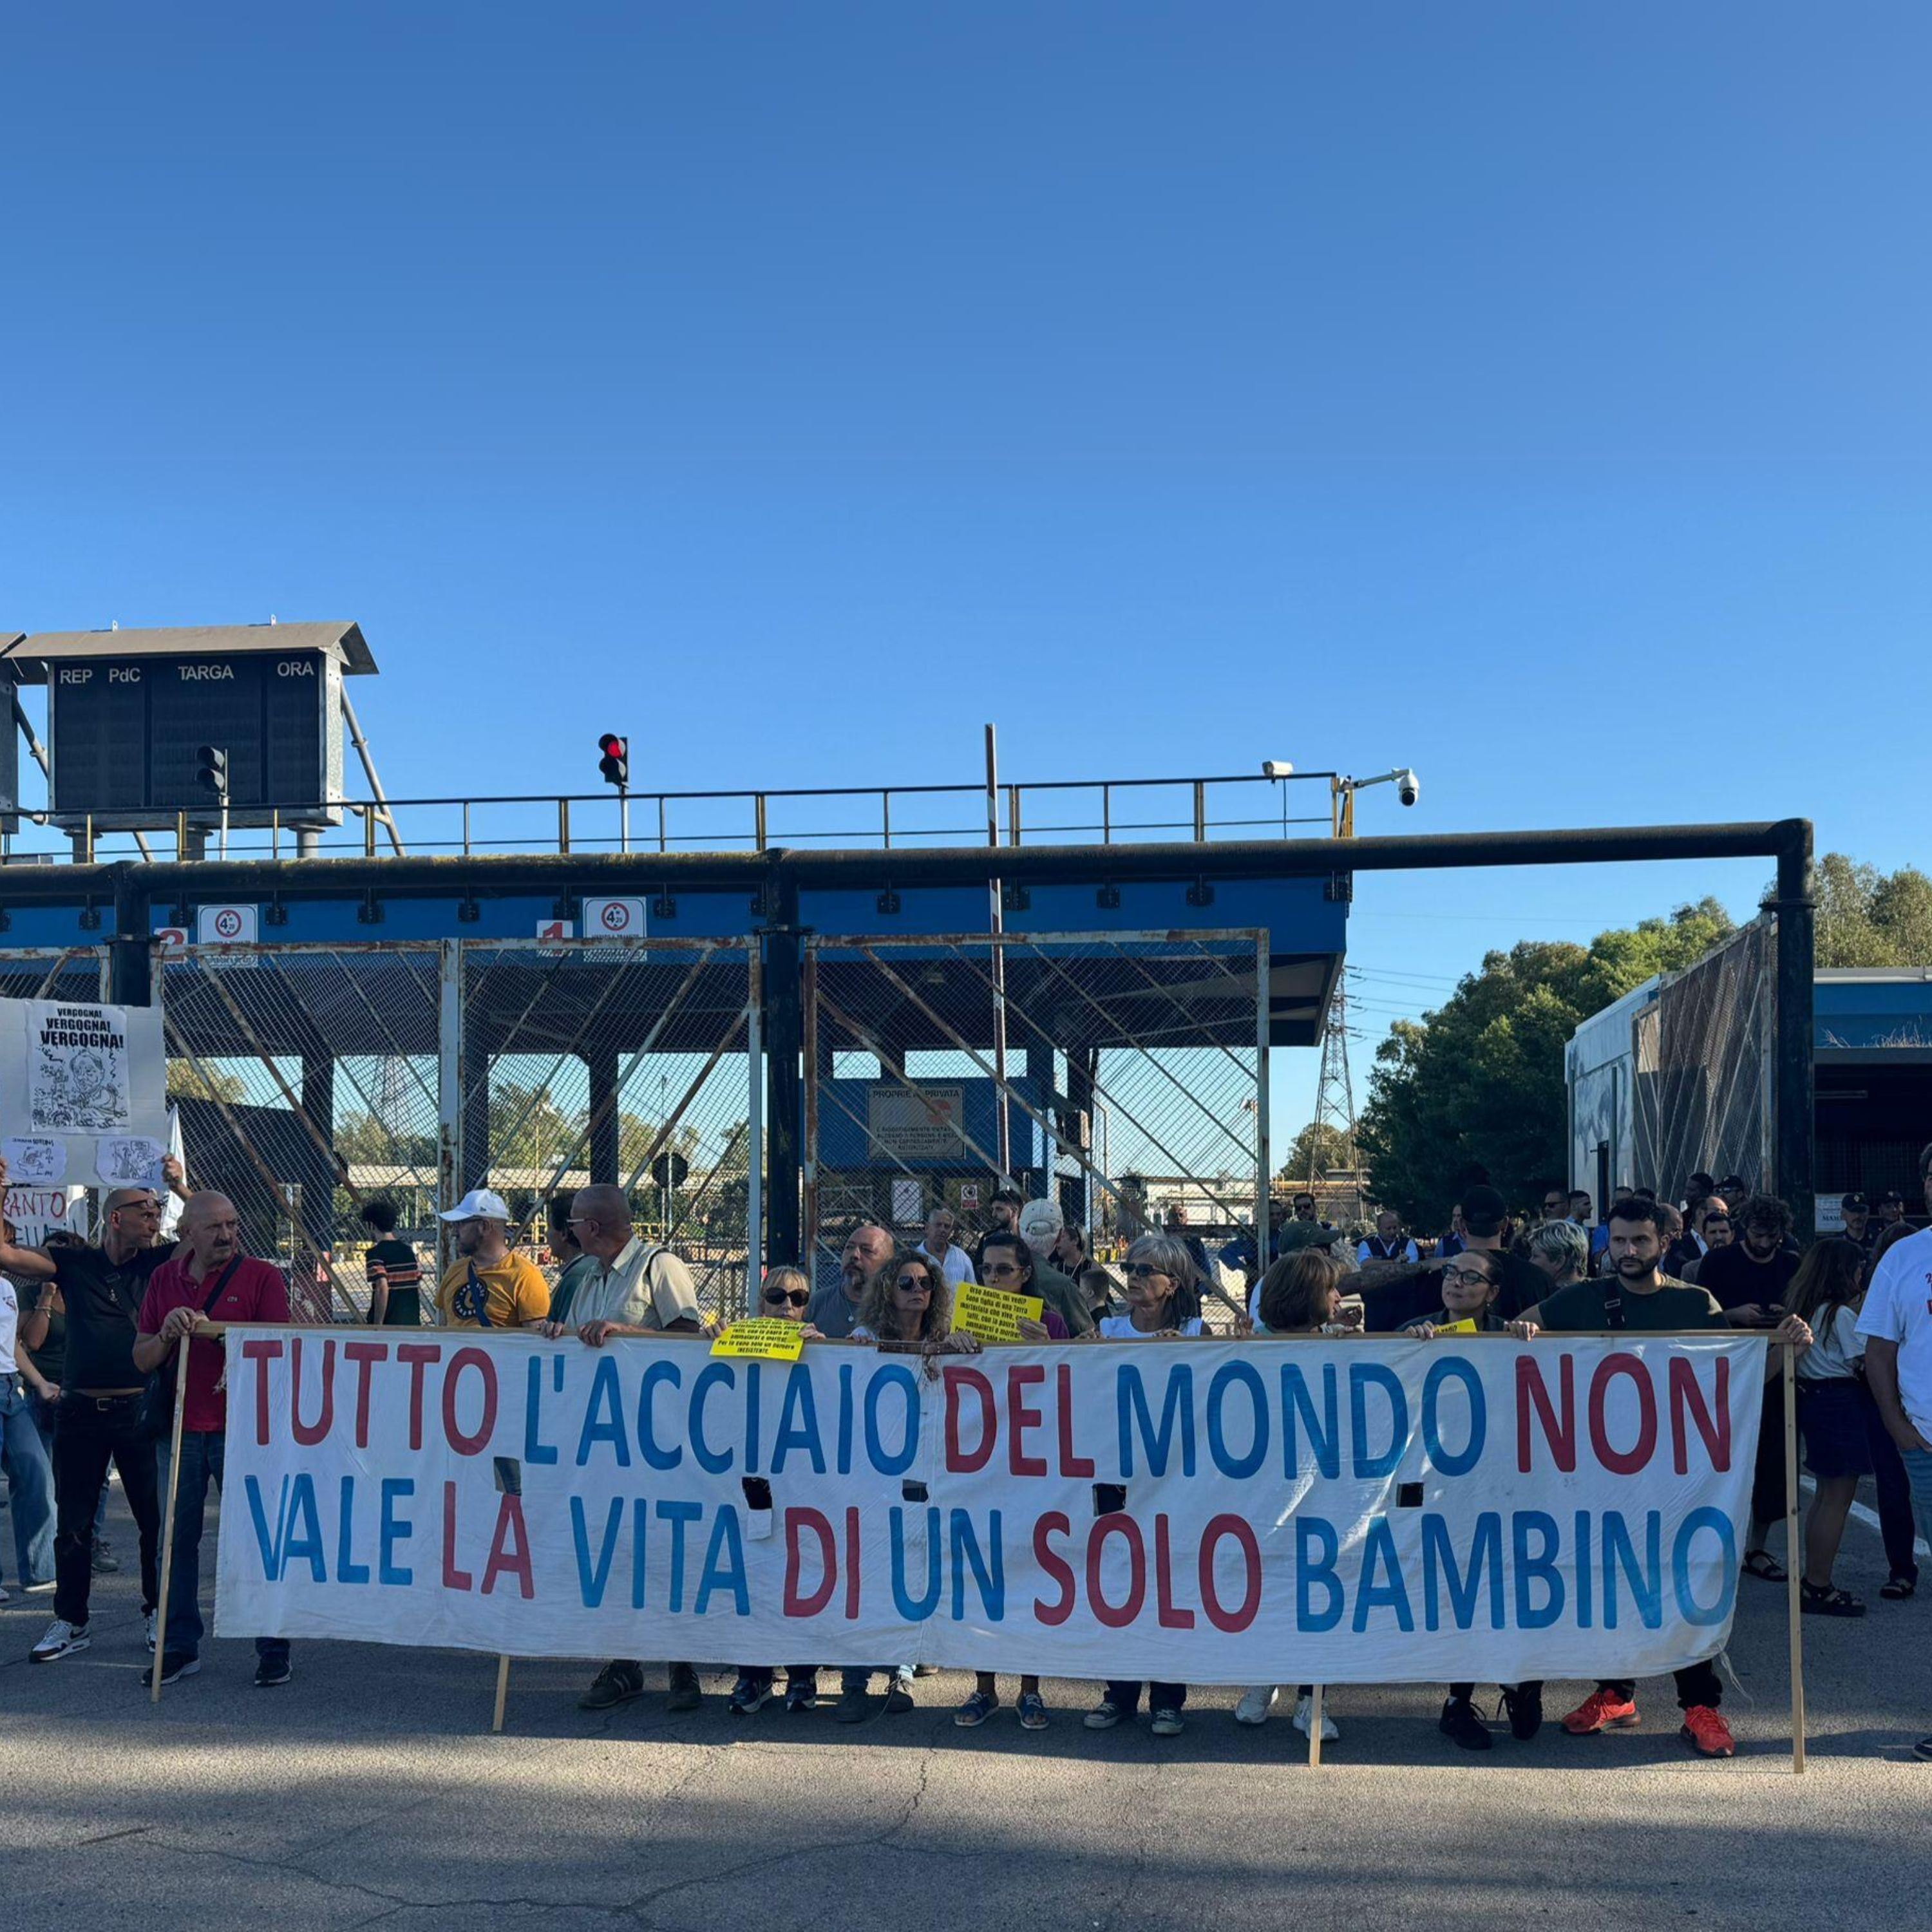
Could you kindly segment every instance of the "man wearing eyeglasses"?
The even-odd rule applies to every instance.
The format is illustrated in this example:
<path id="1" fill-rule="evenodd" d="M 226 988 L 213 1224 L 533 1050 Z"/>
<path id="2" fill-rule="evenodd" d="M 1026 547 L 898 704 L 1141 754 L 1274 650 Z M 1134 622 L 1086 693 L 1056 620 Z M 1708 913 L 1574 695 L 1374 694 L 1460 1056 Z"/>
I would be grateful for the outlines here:
<path id="1" fill-rule="evenodd" d="M 578 1191 L 572 1201 L 569 1222 L 578 1244 L 597 1265 L 578 1286 L 571 1305 L 569 1327 L 554 1321 L 544 1324 L 543 1333 L 559 1339 L 572 1330 L 586 1346 L 601 1348 L 614 1339 L 657 1334 L 697 1335 L 701 1320 L 695 1287 L 687 1267 L 667 1246 L 639 1240 L 633 1227 L 627 1194 L 615 1184 L 597 1184 Z M 642 1661 L 620 1659 L 606 1664 L 579 1702 L 584 1709 L 604 1710 L 643 1695 Z M 694 1666 L 687 1661 L 670 1661 L 667 1710 L 676 1713 L 697 1710 L 702 1703 L 702 1689 Z"/>
<path id="2" fill-rule="evenodd" d="M 578 1244 L 596 1264 L 574 1287 L 568 1325 L 553 1320 L 542 1330 L 555 1338 L 574 1331 L 588 1346 L 599 1347 L 614 1338 L 657 1334 L 696 1334 L 702 1325 L 696 1288 L 686 1265 L 666 1246 L 639 1240 L 632 1226 L 628 1198 L 622 1189 L 606 1183 L 580 1190 L 572 1199 L 570 1225 Z"/>
<path id="3" fill-rule="evenodd" d="M 453 1226 L 458 1257 L 440 1282 L 436 1300 L 439 1323 L 444 1327 L 473 1329 L 538 1328 L 548 1320 L 550 1303 L 550 1286 L 533 1261 L 512 1249 L 508 1240 L 509 1210 L 500 1193 L 477 1188 L 468 1192 L 454 1208 L 440 1213 L 438 1219 Z"/>

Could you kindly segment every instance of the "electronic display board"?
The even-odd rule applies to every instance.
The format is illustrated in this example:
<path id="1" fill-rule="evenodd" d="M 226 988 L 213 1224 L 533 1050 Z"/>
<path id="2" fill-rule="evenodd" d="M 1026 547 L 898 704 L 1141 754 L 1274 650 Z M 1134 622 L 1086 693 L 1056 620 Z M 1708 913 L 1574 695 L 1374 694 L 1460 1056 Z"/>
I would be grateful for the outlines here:
<path id="1" fill-rule="evenodd" d="M 290 650 L 215 657 L 101 657 L 49 664 L 49 730 L 55 814 L 104 817 L 210 811 L 216 801 L 197 782 L 197 748 L 214 745 L 228 753 L 230 812 L 238 814 L 315 808 L 340 795 L 337 665 L 322 651 Z"/>

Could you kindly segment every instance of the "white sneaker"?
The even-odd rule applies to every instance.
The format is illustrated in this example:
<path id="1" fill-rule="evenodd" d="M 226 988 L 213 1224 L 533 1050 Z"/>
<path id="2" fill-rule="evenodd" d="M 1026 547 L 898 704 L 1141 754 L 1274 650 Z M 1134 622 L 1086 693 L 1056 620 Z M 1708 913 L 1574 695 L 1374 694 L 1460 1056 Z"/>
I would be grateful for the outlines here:
<path id="1" fill-rule="evenodd" d="M 1258 1726 L 1264 1724 L 1279 1696 L 1278 1686 L 1256 1686 L 1246 1690 L 1238 1702 L 1234 1713 L 1237 1723 L 1246 1726 Z"/>
<path id="2" fill-rule="evenodd" d="M 30 1661 L 38 1664 L 55 1660 L 70 1653 L 89 1647 L 92 1640 L 87 1624 L 76 1626 L 57 1617 L 50 1623 L 44 1635 L 30 1652 Z"/>
<path id="3" fill-rule="evenodd" d="M 144 1615 L 145 1642 L 147 1651 L 152 1655 L 156 1649 L 158 1634 L 157 1610 L 149 1610 Z"/>
<path id="4" fill-rule="evenodd" d="M 25 1586 L 25 1594 L 52 1593 L 57 1588 L 57 1581 L 51 1579 L 44 1582 L 28 1584 Z"/>
<path id="5" fill-rule="evenodd" d="M 1293 1720 L 1294 1728 L 1305 1736 L 1309 1734 L 1312 1712 L 1312 1698 L 1304 1696 L 1298 1700 Z M 1323 1742 L 1336 1742 L 1340 1738 L 1337 1728 L 1324 1708 L 1321 1734 Z"/>
<path id="6" fill-rule="evenodd" d="M 0 1586 L 0 1605 L 11 1601 L 10 1594 L 3 1586 Z"/>

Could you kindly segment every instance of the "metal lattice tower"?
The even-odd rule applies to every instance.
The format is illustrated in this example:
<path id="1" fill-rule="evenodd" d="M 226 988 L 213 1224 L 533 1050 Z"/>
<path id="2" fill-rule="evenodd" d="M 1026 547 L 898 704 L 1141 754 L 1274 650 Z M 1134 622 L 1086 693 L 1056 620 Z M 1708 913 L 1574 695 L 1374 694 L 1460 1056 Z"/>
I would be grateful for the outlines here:
<path id="1" fill-rule="evenodd" d="M 1330 1174 L 1346 1175 L 1352 1198 L 1346 1211 L 1352 1219 L 1362 1212 L 1360 1164 L 1356 1142 L 1356 1120 L 1348 1049 L 1348 1024 L 1345 986 L 1339 976 L 1324 1018 L 1320 1070 L 1313 1117 L 1316 1130 L 1311 1136 L 1311 1169 L 1317 1164 L 1324 1142 L 1336 1148 L 1336 1154 L 1323 1164 L 1326 1172 L 1307 1177 L 1310 1187 Z"/>

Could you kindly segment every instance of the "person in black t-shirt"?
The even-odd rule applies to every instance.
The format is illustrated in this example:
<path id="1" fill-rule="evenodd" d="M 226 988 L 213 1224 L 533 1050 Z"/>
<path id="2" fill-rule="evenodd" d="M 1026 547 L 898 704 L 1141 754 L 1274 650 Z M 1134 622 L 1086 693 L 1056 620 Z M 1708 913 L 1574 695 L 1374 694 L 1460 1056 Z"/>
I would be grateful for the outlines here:
<path id="1" fill-rule="evenodd" d="M 1738 1238 L 1726 1246 L 1711 1250 L 1700 1264 L 1698 1285 L 1714 1296 L 1733 1328 L 1760 1329 L 1774 1328 L 1782 1318 L 1786 1294 L 1800 1259 L 1787 1244 L 1792 1222 L 1787 1204 L 1776 1197 L 1758 1194 L 1746 1201 L 1738 1219 Z M 1774 1386 L 1767 1391 L 1753 1481 L 1751 1534 L 1742 1565 L 1746 1574 L 1769 1582 L 1786 1582 L 1786 1573 L 1766 1547 L 1772 1526 L 1786 1516 L 1786 1499 L 1780 1390 Z M 1797 1552 L 1787 1550 L 1786 1561 L 1794 1560 Z"/>
<path id="2" fill-rule="evenodd" d="M 101 1246 L 22 1248 L 0 1242 L 0 1270 L 28 1280 L 56 1282 L 65 1307 L 66 1345 L 59 1417 L 53 1448 L 56 1516 L 55 1617 L 29 1655 L 34 1663 L 50 1662 L 88 1646 L 94 1518 L 110 1461 L 120 1472 L 123 1492 L 139 1532 L 142 1606 L 149 1649 L 154 1647 L 160 1523 L 154 1445 L 140 1434 L 139 1414 L 147 1378 L 133 1364 L 136 1318 L 152 1273 L 174 1252 L 174 1243 L 158 1244 L 161 1202 L 153 1189 L 129 1186 L 109 1192 L 103 1205 Z M 22 1322 L 22 1340 L 30 1349 L 44 1340 L 47 1316 L 39 1310 Z M 170 1158 L 164 1170 L 175 1192 L 182 1189 L 182 1168 Z M 0 1160 L 0 1191 L 7 1185 L 5 1162 Z"/>

